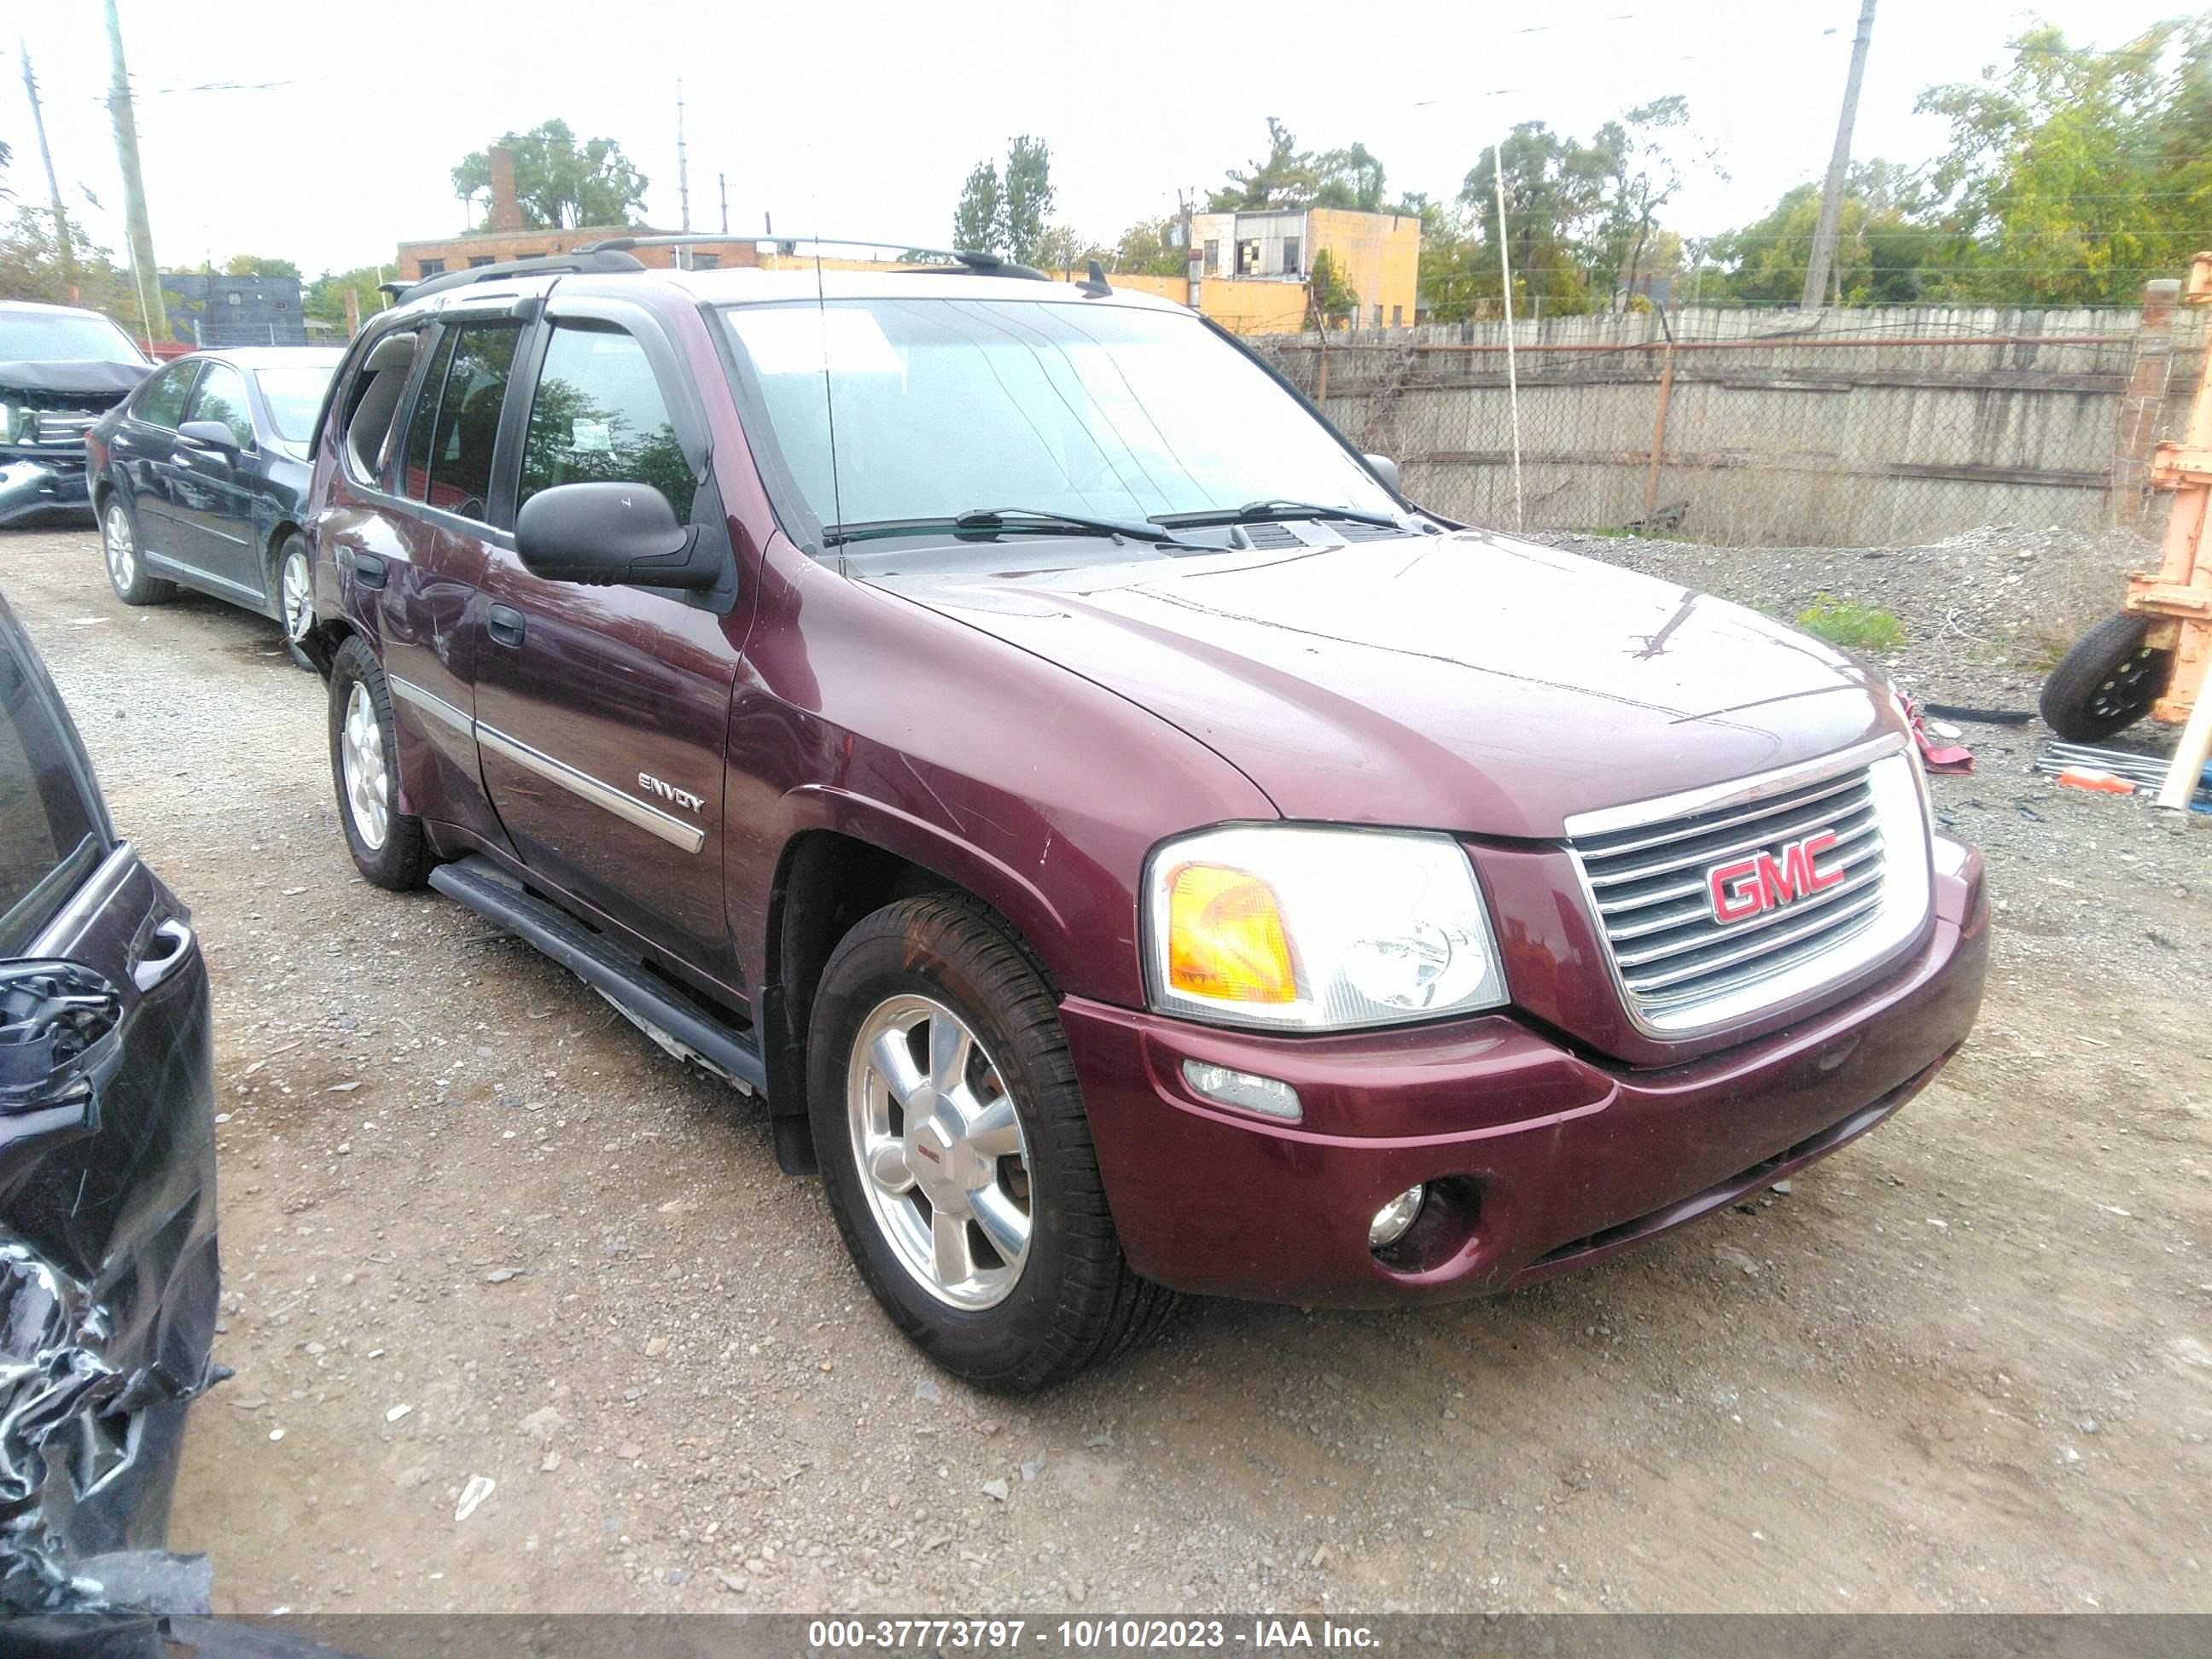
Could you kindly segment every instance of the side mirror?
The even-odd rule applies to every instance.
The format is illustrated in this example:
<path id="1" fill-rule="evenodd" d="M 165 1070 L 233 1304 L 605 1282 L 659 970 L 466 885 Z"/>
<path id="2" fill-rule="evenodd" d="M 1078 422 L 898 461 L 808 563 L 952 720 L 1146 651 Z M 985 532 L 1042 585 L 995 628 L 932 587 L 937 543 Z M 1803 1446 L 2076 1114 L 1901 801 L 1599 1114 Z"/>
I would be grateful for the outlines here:
<path id="1" fill-rule="evenodd" d="M 1370 453 L 1363 457 L 1372 475 L 1395 495 L 1401 494 L 1400 471 L 1395 461 L 1388 456 Z"/>
<path id="2" fill-rule="evenodd" d="M 543 578 L 594 586 L 628 584 L 701 591 L 713 590 L 722 574 L 710 548 L 703 548 L 696 529 L 680 526 L 672 505 L 657 488 L 640 483 L 594 482 L 560 485 L 541 490 L 523 503 L 516 524 L 516 549 L 525 567 Z"/>
<path id="3" fill-rule="evenodd" d="M 75 1131 L 87 1125 L 103 1066 L 112 1067 L 113 1036 L 122 1014 L 122 999 L 116 988 L 98 972 L 65 961 L 33 959 L 0 963 L 0 1148 L 11 1147 L 53 1130 Z"/>
<path id="4" fill-rule="evenodd" d="M 197 446 L 228 457 L 235 457 L 240 452 L 240 446 L 231 428 L 222 422 L 200 420 L 184 422 L 178 429 L 180 439 Z"/>

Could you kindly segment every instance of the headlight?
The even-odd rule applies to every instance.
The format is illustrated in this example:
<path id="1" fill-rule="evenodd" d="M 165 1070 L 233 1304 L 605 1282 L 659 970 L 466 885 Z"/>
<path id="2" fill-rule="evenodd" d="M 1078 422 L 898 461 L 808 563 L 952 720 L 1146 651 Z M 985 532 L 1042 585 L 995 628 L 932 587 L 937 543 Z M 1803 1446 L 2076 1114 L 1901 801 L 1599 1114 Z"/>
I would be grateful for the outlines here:
<path id="1" fill-rule="evenodd" d="M 1154 1009 L 1220 1023 L 1314 1030 L 1395 1024 L 1498 1006 L 1507 998 L 1486 911 L 1465 851 L 1446 835 L 1268 824 L 1201 831 L 1164 844 L 1153 852 L 1146 878 L 1145 945 L 1149 989 Z"/>

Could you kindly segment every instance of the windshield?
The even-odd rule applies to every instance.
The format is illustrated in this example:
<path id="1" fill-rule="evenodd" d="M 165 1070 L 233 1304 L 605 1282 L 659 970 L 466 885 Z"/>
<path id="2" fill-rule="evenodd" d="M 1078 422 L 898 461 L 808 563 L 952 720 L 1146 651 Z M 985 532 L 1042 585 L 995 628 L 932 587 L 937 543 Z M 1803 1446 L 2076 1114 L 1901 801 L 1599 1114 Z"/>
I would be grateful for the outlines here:
<path id="1" fill-rule="evenodd" d="M 274 368 L 258 370 L 255 376 L 278 436 L 289 443 L 302 444 L 308 441 L 335 365 Z"/>
<path id="2" fill-rule="evenodd" d="M 93 361 L 143 367 L 147 360 L 121 330 L 106 318 L 90 313 L 0 312 L 0 361 L 34 362 Z"/>
<path id="3" fill-rule="evenodd" d="M 1272 497 L 1392 514 L 1398 506 L 1298 399 L 1192 316 L 1105 304 L 920 298 L 725 308 L 728 326 L 757 374 L 781 455 L 812 514 L 825 526 L 950 519 L 977 508 L 1010 507 L 1125 520 L 1227 509 Z"/>

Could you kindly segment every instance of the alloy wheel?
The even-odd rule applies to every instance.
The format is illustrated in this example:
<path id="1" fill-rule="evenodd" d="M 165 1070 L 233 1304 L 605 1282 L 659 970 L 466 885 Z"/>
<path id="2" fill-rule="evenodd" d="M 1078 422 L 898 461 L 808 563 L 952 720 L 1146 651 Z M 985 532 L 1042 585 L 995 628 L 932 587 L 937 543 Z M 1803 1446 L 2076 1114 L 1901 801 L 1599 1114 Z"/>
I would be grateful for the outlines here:
<path id="1" fill-rule="evenodd" d="M 923 996 L 906 994 L 888 999 L 860 1025 L 847 1068 L 847 1114 L 851 1147 L 873 1218 L 902 1267 L 927 1292 L 957 1309 L 976 1310 L 995 1306 L 1014 1290 L 1027 1257 L 1034 1223 L 1028 1149 L 1019 1115 L 999 1068 L 965 1021 L 945 1006 Z"/>
<path id="2" fill-rule="evenodd" d="M 390 789 L 381 725 L 373 700 L 363 684 L 356 680 L 349 689 L 341 742 L 341 760 L 349 812 L 360 840 L 373 852 L 382 849 L 390 829 Z"/>
<path id="3" fill-rule="evenodd" d="M 280 579 L 280 599 L 283 625 L 288 640 L 295 645 L 305 639 L 313 619 L 312 587 L 307 557 L 304 551 L 295 550 L 284 557 Z"/>
<path id="4" fill-rule="evenodd" d="M 135 541 L 128 513 L 119 501 L 109 505 L 103 520 L 104 550 L 112 580 L 118 592 L 127 592 L 136 579 Z"/>

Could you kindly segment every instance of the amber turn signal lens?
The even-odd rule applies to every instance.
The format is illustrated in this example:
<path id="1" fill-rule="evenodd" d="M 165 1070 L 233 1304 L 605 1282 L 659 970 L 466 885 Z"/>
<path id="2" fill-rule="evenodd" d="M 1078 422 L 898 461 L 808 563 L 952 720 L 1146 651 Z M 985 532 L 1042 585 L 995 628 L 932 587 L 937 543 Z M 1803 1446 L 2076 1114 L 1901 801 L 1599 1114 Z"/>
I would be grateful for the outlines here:
<path id="1" fill-rule="evenodd" d="M 1234 1002 L 1287 1004 L 1297 1000 L 1296 975 L 1276 894 L 1268 884 L 1242 870 L 1190 863 L 1174 872 L 1170 892 L 1168 954 L 1169 981 L 1173 989 L 1194 996 Z"/>

